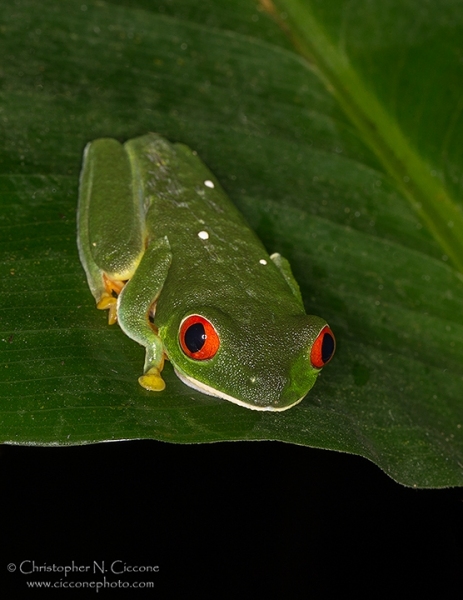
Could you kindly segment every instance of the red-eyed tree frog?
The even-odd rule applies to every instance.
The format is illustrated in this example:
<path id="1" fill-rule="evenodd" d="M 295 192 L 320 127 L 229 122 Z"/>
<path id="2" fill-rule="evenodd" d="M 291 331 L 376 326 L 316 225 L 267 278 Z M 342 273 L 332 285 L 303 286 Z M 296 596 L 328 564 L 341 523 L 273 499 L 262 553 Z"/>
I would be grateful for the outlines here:
<path id="1" fill-rule="evenodd" d="M 323 318 L 306 315 L 298 285 L 293 276 L 288 261 L 278 254 L 269 254 L 223 191 L 219 183 L 193 150 L 182 144 L 169 142 L 158 134 L 148 134 L 122 143 L 110 138 L 97 139 L 86 146 L 81 174 L 78 216 L 78 243 L 80 258 L 98 309 L 109 309 L 109 324 L 118 322 L 125 334 L 146 348 L 144 371 L 138 382 L 147 390 L 161 391 L 166 387 L 161 375 L 165 358 L 171 362 L 178 377 L 187 385 L 205 394 L 221 398 L 253 410 L 283 411 L 299 403 L 313 386 L 322 367 L 330 361 L 335 349 L 335 337 Z"/>

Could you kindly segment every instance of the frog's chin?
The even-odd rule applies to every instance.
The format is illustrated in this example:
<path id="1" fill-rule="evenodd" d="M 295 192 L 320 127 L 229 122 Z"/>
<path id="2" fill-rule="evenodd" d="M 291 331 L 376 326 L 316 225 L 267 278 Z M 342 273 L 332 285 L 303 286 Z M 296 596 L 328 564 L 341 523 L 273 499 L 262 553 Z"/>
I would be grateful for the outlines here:
<path id="1" fill-rule="evenodd" d="M 281 412 L 293 407 L 302 401 L 305 395 L 290 405 L 281 407 L 265 406 L 257 406 L 253 404 L 250 404 L 211 387 L 189 376 L 175 368 L 173 368 L 178 378 L 186 385 L 204 394 L 220 398 L 231 402 L 238 405 L 252 410 Z"/>

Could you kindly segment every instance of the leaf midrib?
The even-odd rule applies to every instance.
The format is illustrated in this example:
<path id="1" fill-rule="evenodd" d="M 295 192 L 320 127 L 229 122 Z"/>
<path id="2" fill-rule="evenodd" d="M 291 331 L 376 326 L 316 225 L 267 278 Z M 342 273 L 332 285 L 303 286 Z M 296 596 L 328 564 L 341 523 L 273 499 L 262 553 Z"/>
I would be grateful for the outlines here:
<path id="1" fill-rule="evenodd" d="M 297 52 L 309 63 L 309 67 L 320 77 L 327 89 L 337 100 L 344 111 L 360 132 L 363 140 L 380 160 L 386 171 L 395 181 L 398 188 L 407 199 L 442 249 L 443 253 L 450 259 L 459 273 L 463 275 L 463 213 L 441 182 L 431 174 L 432 169 L 407 139 L 397 122 L 385 109 L 375 95 L 352 66 L 347 56 L 338 50 L 312 12 L 308 3 L 301 0 L 259 0 L 264 9 L 271 14 L 290 38 Z M 284 19 L 275 5 L 284 10 L 286 14 Z"/>

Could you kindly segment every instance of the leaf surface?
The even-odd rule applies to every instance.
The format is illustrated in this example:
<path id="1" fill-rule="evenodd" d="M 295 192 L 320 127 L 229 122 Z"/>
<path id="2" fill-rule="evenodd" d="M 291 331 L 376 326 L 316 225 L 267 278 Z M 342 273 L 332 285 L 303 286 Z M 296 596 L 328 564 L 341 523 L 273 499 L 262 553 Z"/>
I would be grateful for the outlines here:
<path id="1" fill-rule="evenodd" d="M 270 439 L 364 455 L 401 483 L 422 487 L 463 485 L 463 309 L 461 201 L 462 60 L 463 8 L 450 0 L 437 3 L 417 1 L 284 1 L 259 5 L 248 1 L 100 2 L 9 0 L 2 5 L 0 124 L 2 131 L 0 151 L 0 439 L 7 443 L 57 445 L 140 438 L 182 442 Z M 154 396 L 137 384 L 145 350 L 106 323 L 106 315 L 96 310 L 77 255 L 75 212 L 82 151 L 87 141 L 107 135 L 123 140 L 152 130 L 197 150 L 271 252 L 279 252 L 290 260 L 308 312 L 325 317 L 337 336 L 337 355 L 302 404 L 282 414 L 258 413 L 197 393 L 183 385 L 166 365 L 167 390 Z"/>

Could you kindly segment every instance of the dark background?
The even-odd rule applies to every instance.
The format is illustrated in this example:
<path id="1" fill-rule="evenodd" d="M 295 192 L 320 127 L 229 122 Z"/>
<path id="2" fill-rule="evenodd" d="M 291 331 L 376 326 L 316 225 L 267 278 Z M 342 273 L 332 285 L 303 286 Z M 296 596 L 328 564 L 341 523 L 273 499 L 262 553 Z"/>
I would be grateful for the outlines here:
<path id="1" fill-rule="evenodd" d="M 463 583 L 463 489 L 417 490 L 401 487 L 364 458 L 272 442 L 176 445 L 150 441 L 137 441 L 64 448 L 0 447 L 0 474 L 2 485 L 2 552 L 4 556 L 0 589 L 10 591 L 10 598 L 26 590 L 26 579 L 63 580 L 62 574 L 28 576 L 8 572 L 5 565 L 33 559 L 36 564 L 72 564 L 92 565 L 94 560 L 108 565 L 118 559 L 129 565 L 159 565 L 159 574 L 111 576 L 128 581 L 155 581 L 154 590 L 101 590 L 95 597 L 142 596 L 177 598 L 279 597 L 289 598 L 322 597 L 333 591 L 370 591 L 376 597 L 386 590 L 416 593 L 438 583 L 441 598 L 446 589 Z M 93 597 L 94 591 L 52 590 L 43 595 L 49 597 Z M 29 590 L 30 597 L 40 596 L 39 590 Z M 75 581 L 87 577 L 75 575 Z"/>

